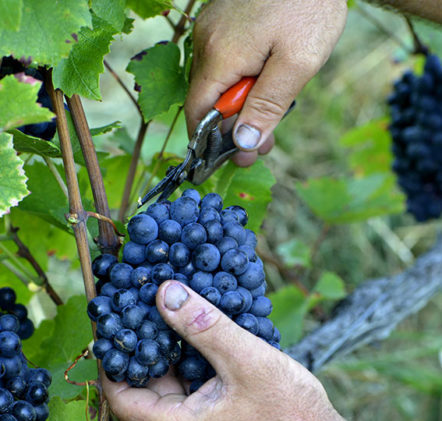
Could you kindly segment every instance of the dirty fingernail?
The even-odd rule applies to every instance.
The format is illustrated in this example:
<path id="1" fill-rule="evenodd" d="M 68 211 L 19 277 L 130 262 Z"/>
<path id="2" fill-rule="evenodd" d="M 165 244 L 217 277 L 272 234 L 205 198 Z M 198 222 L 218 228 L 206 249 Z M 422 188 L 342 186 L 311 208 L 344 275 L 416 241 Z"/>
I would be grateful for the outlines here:
<path id="1" fill-rule="evenodd" d="M 164 304 L 167 309 L 174 311 L 179 310 L 187 299 L 189 295 L 185 289 L 178 282 L 174 282 L 169 285 L 166 290 L 164 296 Z"/>
<path id="2" fill-rule="evenodd" d="M 253 127 L 245 124 L 241 124 L 235 131 L 235 138 L 239 146 L 245 149 L 250 149 L 254 148 L 258 145 L 261 135 L 260 131 Z"/>

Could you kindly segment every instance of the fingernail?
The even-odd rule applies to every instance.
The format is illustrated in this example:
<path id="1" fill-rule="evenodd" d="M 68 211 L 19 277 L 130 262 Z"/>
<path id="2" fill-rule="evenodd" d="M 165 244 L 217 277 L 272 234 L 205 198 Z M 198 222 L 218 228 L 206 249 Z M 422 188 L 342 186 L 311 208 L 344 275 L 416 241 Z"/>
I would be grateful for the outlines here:
<path id="1" fill-rule="evenodd" d="M 174 311 L 179 310 L 190 295 L 187 292 L 178 282 L 174 282 L 169 285 L 166 290 L 164 296 L 164 304 L 167 309 Z"/>
<path id="2" fill-rule="evenodd" d="M 253 127 L 245 124 L 241 124 L 235 131 L 235 138 L 239 146 L 245 149 L 250 149 L 254 148 L 258 145 L 261 135 L 260 131 Z"/>

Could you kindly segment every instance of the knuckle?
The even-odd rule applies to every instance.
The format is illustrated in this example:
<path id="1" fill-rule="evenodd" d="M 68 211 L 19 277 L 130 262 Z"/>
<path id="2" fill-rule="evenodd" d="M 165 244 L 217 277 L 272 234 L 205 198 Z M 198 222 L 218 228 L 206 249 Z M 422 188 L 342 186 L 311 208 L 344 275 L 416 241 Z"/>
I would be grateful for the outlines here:
<path id="1" fill-rule="evenodd" d="M 281 105 L 280 101 L 276 99 L 271 98 L 267 98 L 256 96 L 251 97 L 248 105 L 249 109 L 253 110 L 261 115 L 267 120 L 271 121 L 276 119 L 280 119 L 285 112 L 285 107 Z"/>

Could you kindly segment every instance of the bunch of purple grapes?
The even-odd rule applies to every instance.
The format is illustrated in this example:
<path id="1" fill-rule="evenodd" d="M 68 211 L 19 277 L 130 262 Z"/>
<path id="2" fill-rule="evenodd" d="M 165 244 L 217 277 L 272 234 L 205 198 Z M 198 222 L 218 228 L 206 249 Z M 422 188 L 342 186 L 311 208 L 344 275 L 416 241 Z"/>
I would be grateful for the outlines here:
<path id="1" fill-rule="evenodd" d="M 27 317 L 28 313 L 26 307 L 22 304 L 16 303 L 16 295 L 14 289 L 7 287 L 3 287 L 5 288 L 0 288 L 0 315 L 5 314 L 9 314 L 13 315 L 18 319 L 19 325 L 18 331 L 16 332 L 21 339 L 27 339 L 31 337 L 35 330 L 33 322 Z"/>
<path id="2" fill-rule="evenodd" d="M 170 365 L 176 365 L 181 376 L 191 382 L 191 393 L 216 374 L 214 370 L 198 351 L 179 337 L 163 320 L 155 305 L 156 292 L 163 281 L 172 279 L 177 280 L 188 286 L 219 308 L 240 326 L 279 349 L 280 333 L 267 316 L 272 312 L 272 303 L 264 295 L 266 291 L 266 281 L 262 262 L 255 252 L 257 240 L 253 231 L 245 228 L 249 218 L 246 211 L 237 205 L 223 209 L 223 201 L 218 194 L 210 193 L 202 198 L 196 190 L 188 189 L 175 202 L 166 201 L 150 205 L 146 211 L 136 215 L 130 220 L 127 228 L 130 239 L 124 246 L 122 264 L 113 256 L 104 253 L 93 261 L 93 273 L 98 277 L 97 288 L 99 295 L 88 304 L 88 316 L 97 323 L 97 339 L 93 349 L 96 357 L 103 360 L 103 367 L 110 379 L 116 381 L 126 380 L 130 386 L 144 387 L 150 378 L 157 378 L 166 374 Z"/>
<path id="3" fill-rule="evenodd" d="M 391 123 L 389 128 L 393 141 L 392 151 L 395 157 L 393 164 L 393 170 L 397 173 L 398 183 L 407 196 L 407 209 L 419 221 L 425 221 L 432 218 L 438 218 L 442 212 L 442 66 L 438 57 L 434 55 L 428 55 L 425 62 L 423 75 L 419 76 L 410 71 L 405 72 L 401 78 L 394 83 L 394 89 L 388 100 L 391 113 Z"/>
<path id="4" fill-rule="evenodd" d="M 15 293 L 11 288 L 0 288 L 0 306 L 11 314 L 0 315 L 0 421 L 45 421 L 49 415 L 48 404 L 48 389 L 51 383 L 51 374 L 44 368 L 28 368 L 27 361 L 22 352 L 22 345 L 20 335 L 22 323 L 13 311 L 17 308 Z"/>

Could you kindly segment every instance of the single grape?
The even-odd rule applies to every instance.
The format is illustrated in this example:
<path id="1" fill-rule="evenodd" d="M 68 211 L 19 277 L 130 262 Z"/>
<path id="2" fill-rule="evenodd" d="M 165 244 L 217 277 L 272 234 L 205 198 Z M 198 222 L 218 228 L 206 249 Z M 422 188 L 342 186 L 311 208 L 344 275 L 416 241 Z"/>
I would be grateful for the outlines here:
<path id="1" fill-rule="evenodd" d="M 159 263 L 166 263 L 168 259 L 169 245 L 165 242 L 161 240 L 157 239 L 152 241 L 146 246 L 145 255 L 146 259 L 152 264 Z"/>
<path id="2" fill-rule="evenodd" d="M 181 236 L 181 242 L 185 245 L 191 250 L 195 249 L 199 245 L 205 243 L 207 239 L 207 233 L 205 229 L 201 224 L 197 223 L 190 223 L 183 228 Z"/>
<path id="3" fill-rule="evenodd" d="M 228 291 L 231 291 L 236 290 L 237 286 L 237 281 L 235 277 L 231 274 L 227 272 L 219 271 L 221 272 L 216 273 L 213 279 L 213 286 L 220 291 L 221 295 Z"/>
<path id="4" fill-rule="evenodd" d="M 216 270 L 220 262 L 220 254 L 218 248 L 212 244 L 206 243 L 204 244 L 200 244 L 195 250 L 193 254 L 193 263 L 196 268 L 202 271 L 211 272 Z"/>
<path id="5" fill-rule="evenodd" d="M 208 287 L 212 286 L 213 278 L 212 274 L 208 272 L 199 271 L 194 273 L 189 283 L 189 285 L 195 292 L 200 293 L 200 291 L 207 287 Z"/>
<path id="6" fill-rule="evenodd" d="M 142 245 L 146 245 L 150 242 L 156 239 L 158 235 L 158 225 L 155 219 L 147 214 L 141 214 L 136 215 L 130 219 L 127 228 L 130 239 L 134 242 Z"/>

